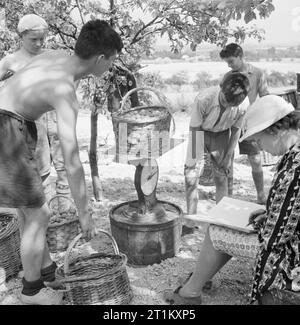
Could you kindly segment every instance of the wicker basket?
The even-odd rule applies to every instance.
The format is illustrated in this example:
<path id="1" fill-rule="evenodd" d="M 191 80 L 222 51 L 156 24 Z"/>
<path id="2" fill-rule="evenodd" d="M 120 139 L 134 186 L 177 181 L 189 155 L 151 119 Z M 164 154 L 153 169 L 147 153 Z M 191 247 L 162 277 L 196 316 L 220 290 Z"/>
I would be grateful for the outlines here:
<path id="1" fill-rule="evenodd" d="M 77 211 L 73 217 L 67 220 L 63 220 L 67 215 L 61 214 L 61 220 L 58 222 L 53 222 L 53 218 L 58 214 L 53 214 L 54 208 L 55 203 L 59 205 L 61 201 L 62 202 L 66 200 L 70 202 L 75 212 L 76 211 L 75 204 L 74 203 L 71 198 L 60 194 L 53 197 L 49 202 L 49 206 L 52 213 L 47 231 L 47 240 L 50 252 L 54 252 L 63 251 L 67 249 L 70 243 L 80 232 L 80 226 Z"/>
<path id="2" fill-rule="evenodd" d="M 22 267 L 20 256 L 20 236 L 18 222 L 16 216 L 10 213 L 0 213 L 0 285 L 6 280 L 18 274 Z"/>
<path id="3" fill-rule="evenodd" d="M 100 232 L 104 233 L 111 239 L 115 254 L 109 254 L 94 253 L 88 256 L 75 258 L 70 262 L 70 254 L 77 241 L 81 238 L 81 234 L 74 239 L 70 245 L 65 255 L 64 265 L 64 269 L 58 269 L 58 273 L 63 274 L 64 279 L 62 281 L 65 286 L 67 302 L 73 305 L 124 305 L 129 303 L 133 296 L 129 281 L 128 275 L 126 269 L 127 258 L 124 254 L 120 254 L 118 247 L 113 237 L 107 232 L 100 230 Z"/>
<path id="4" fill-rule="evenodd" d="M 215 184 L 213 173 L 212 165 L 209 153 L 204 152 L 204 166 L 199 178 L 199 184 L 205 186 L 214 186 Z"/>
<path id="5" fill-rule="evenodd" d="M 175 129 L 175 122 L 166 101 L 158 91 L 149 87 L 141 87 L 130 90 L 122 100 L 120 110 L 117 112 L 112 114 L 112 122 L 115 135 L 116 151 L 116 162 L 126 163 L 130 160 L 142 158 L 157 158 L 170 149 L 170 131 L 171 119 L 173 123 L 173 133 Z M 161 103 L 161 106 L 139 106 L 128 110 L 124 110 L 124 106 L 127 100 L 132 93 L 141 90 L 147 90 L 152 92 L 157 96 Z"/>
<path id="6" fill-rule="evenodd" d="M 266 151 L 261 151 L 262 166 L 269 166 L 276 165 L 280 158 L 280 156 L 274 156 L 269 153 L 265 152 Z"/>

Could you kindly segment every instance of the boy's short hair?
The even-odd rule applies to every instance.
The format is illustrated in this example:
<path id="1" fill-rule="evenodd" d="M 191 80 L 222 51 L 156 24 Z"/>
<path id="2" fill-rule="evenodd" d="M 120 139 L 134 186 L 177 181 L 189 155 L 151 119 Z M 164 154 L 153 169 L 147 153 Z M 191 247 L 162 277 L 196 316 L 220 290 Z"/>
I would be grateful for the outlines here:
<path id="1" fill-rule="evenodd" d="M 221 50 L 220 55 L 221 59 L 223 59 L 231 57 L 243 57 L 244 53 L 243 54 L 243 50 L 241 46 L 235 43 L 231 43 L 227 45 Z"/>
<path id="2" fill-rule="evenodd" d="M 228 74 L 223 81 L 221 87 L 221 89 L 225 96 L 226 100 L 230 105 L 235 106 L 236 106 L 242 103 L 245 98 L 247 97 L 250 87 L 250 83 L 248 77 L 243 74 L 238 72 L 235 72 Z"/>
<path id="3" fill-rule="evenodd" d="M 89 59 L 95 56 L 103 54 L 107 60 L 111 55 L 121 52 L 123 45 L 121 38 L 117 32 L 105 21 L 97 19 L 89 21 L 83 25 L 75 45 L 75 54 L 79 56 L 82 59 Z"/>

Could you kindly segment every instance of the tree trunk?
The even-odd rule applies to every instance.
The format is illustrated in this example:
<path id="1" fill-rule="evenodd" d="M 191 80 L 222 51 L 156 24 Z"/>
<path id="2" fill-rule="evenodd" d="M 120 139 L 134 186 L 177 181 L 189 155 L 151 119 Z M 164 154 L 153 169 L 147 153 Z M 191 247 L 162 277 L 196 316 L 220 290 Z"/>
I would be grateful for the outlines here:
<path id="1" fill-rule="evenodd" d="M 93 191 L 96 201 L 100 201 L 104 200 L 103 191 L 99 176 L 98 167 L 97 160 L 98 162 L 97 151 L 97 137 L 98 113 L 96 107 L 95 110 L 91 110 L 91 129 L 90 146 L 89 157 L 91 173 L 92 179 Z M 119 110 L 120 106 L 120 101 L 121 99 L 118 92 L 110 93 L 108 91 L 108 110 L 111 112 L 115 112 Z M 131 89 L 136 87 L 136 82 L 135 78 L 132 74 L 128 74 L 130 75 L 126 77 L 132 82 L 132 86 L 127 89 L 122 89 L 124 94 Z M 133 93 L 131 97 L 132 105 L 134 107 L 139 105 L 137 93 Z"/>
<path id="2" fill-rule="evenodd" d="M 100 201 L 104 200 L 103 191 L 99 177 L 98 167 L 97 160 L 98 162 L 97 151 L 97 134 L 98 128 L 97 130 L 98 122 L 98 114 L 97 110 L 92 110 L 91 113 L 91 131 L 90 144 L 89 159 L 91 172 L 92 180 L 93 191 L 96 201 Z"/>
<path id="3" fill-rule="evenodd" d="M 113 14 L 115 9 L 115 7 L 114 0 L 110 0 L 110 6 L 111 14 Z M 110 20 L 110 24 L 113 29 L 115 26 L 114 20 L 111 16 Z"/>

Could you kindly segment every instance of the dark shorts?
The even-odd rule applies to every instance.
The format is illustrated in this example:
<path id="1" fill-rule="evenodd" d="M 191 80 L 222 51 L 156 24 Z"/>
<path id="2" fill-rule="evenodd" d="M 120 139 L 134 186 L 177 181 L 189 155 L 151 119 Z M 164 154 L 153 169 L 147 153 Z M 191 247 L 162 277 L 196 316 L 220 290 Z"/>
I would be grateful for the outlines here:
<path id="1" fill-rule="evenodd" d="M 26 120 L 18 115 L 8 111 L 0 110 L 0 206 L 12 208 L 35 208 L 41 206 L 46 202 L 42 184 L 42 180 L 39 174 L 35 153 L 37 138 L 37 131 L 35 122 Z"/>
<path id="2" fill-rule="evenodd" d="M 239 151 L 240 155 L 246 154 L 247 155 L 255 155 L 260 154 L 260 150 L 256 142 L 257 141 L 249 141 L 245 140 L 239 143 Z"/>
<path id="3" fill-rule="evenodd" d="M 226 175 L 222 169 L 221 170 L 219 165 L 223 158 L 225 151 L 228 147 L 231 133 L 230 129 L 220 132 L 216 132 L 204 131 L 204 148 L 207 153 L 209 153 L 211 160 L 212 165 L 214 174 L 222 174 Z"/>

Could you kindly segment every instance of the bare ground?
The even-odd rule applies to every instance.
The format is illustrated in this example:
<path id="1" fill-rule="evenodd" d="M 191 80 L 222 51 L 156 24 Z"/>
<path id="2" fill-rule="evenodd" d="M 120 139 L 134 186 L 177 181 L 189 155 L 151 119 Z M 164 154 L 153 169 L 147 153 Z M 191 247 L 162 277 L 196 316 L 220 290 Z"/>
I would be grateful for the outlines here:
<path id="1" fill-rule="evenodd" d="M 127 269 L 134 296 L 130 305 L 164 305 L 163 291 L 168 288 L 176 288 L 179 284 L 193 269 L 203 241 L 206 225 L 183 220 L 183 228 L 179 252 L 176 256 L 150 266 L 138 266 L 128 265 Z M 88 162 L 87 149 L 89 141 L 89 115 L 81 112 L 79 120 L 78 134 L 81 151 L 81 159 L 84 165 L 89 192 L 94 211 L 94 218 L 97 227 L 110 232 L 109 212 L 112 207 L 123 202 L 136 199 L 135 189 L 133 183 L 134 167 L 132 166 L 114 163 L 110 157 L 100 155 L 99 160 L 100 177 L 102 182 L 106 201 L 102 203 L 94 202 L 92 198 L 92 190 L 90 172 Z M 246 305 L 251 283 L 253 261 L 233 258 L 214 278 L 212 289 L 203 294 L 203 304 L 212 305 Z M 161 164 L 159 182 L 157 192 L 158 199 L 175 203 L 185 211 L 185 200 L 183 170 L 183 156 L 176 154 L 177 162 L 171 165 L 167 163 Z M 256 202 L 255 191 L 251 176 L 251 170 L 244 156 L 236 155 L 234 169 L 234 198 Z M 21 303 L 18 297 L 21 285 L 21 277 L 9 281 L 0 287 L 0 305 L 17 305 Z M 213 187 L 200 187 L 200 193 L 202 198 L 199 202 L 198 212 L 207 211 L 215 204 Z M 105 142 L 109 145 L 113 143 L 113 135 L 110 121 L 103 117 L 99 118 L 99 143 L 104 144 Z M 176 136 L 180 136 L 186 131 L 189 119 L 183 114 L 179 114 L 175 116 L 177 128 Z M 101 251 L 111 251 L 109 239 L 104 236 L 99 236 L 96 240 Z M 272 172 L 272 166 L 264 167 L 266 186 L 266 191 L 270 183 Z M 53 254 L 53 258 L 61 265 L 63 264 L 63 253 Z M 55 180 L 55 170 L 51 173 L 53 181 Z"/>

